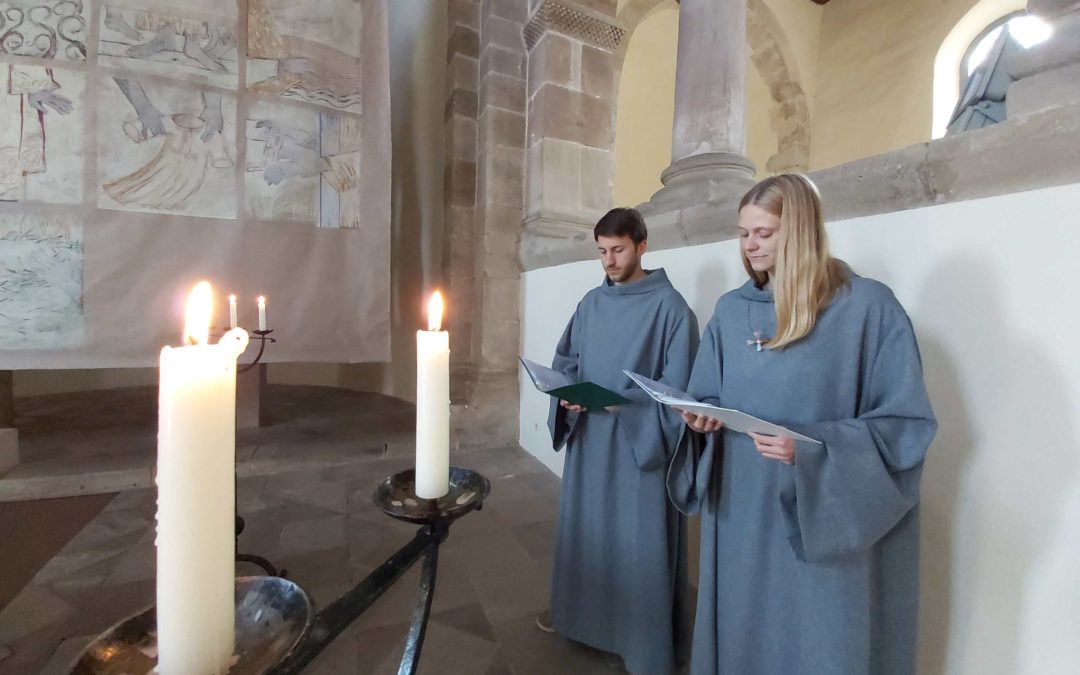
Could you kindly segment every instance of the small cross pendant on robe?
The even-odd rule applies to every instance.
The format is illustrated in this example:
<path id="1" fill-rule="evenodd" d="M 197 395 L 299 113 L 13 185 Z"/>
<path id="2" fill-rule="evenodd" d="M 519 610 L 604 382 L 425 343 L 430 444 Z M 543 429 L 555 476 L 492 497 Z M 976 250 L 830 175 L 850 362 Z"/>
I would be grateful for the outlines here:
<path id="1" fill-rule="evenodd" d="M 746 340 L 747 346 L 755 346 L 755 350 L 759 352 L 763 351 L 763 345 L 768 343 L 768 338 L 764 338 L 759 331 L 754 331 L 754 340 Z"/>

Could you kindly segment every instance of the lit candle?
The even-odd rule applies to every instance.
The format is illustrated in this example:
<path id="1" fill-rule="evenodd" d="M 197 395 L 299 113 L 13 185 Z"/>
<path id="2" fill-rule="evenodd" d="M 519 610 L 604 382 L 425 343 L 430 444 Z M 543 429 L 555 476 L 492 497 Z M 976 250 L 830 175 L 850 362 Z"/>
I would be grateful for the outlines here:
<path id="1" fill-rule="evenodd" d="M 227 332 L 217 345 L 209 344 L 209 325 L 212 314 L 212 291 L 208 282 L 200 282 L 188 297 L 183 347 L 163 347 L 160 359 L 158 455 L 156 481 L 158 490 L 156 607 L 159 675 L 225 674 L 234 653 L 235 501 L 235 408 L 236 360 L 248 344 L 248 334 L 238 327 Z"/>
<path id="2" fill-rule="evenodd" d="M 228 297 L 229 301 L 230 323 L 230 328 L 237 328 L 237 296 L 231 293 Z"/>
<path id="3" fill-rule="evenodd" d="M 417 381 L 415 486 L 417 496 L 426 499 L 434 499 L 447 494 L 449 485 L 449 348 L 448 333 L 440 330 L 443 307 L 442 295 L 436 291 L 430 300 L 428 312 L 428 331 L 417 331 Z"/>
<path id="4" fill-rule="evenodd" d="M 258 308 L 258 330 L 262 331 L 266 331 L 266 301 L 264 296 L 259 296 L 257 300 Z"/>

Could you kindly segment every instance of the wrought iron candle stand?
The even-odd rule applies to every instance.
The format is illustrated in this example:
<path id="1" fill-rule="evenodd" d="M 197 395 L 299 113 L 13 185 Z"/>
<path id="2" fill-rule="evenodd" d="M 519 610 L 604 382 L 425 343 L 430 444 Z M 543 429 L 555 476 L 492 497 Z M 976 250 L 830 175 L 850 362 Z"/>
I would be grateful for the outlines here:
<path id="1" fill-rule="evenodd" d="M 237 369 L 238 373 L 244 372 L 259 364 L 264 353 L 267 342 L 274 344 L 277 340 L 269 335 L 274 332 L 272 328 L 268 330 L 255 330 L 251 332 L 259 342 L 259 349 L 253 361 Z"/>
<path id="2" fill-rule="evenodd" d="M 239 538 L 245 527 L 244 518 L 237 513 L 235 517 L 236 561 L 253 564 L 261 568 L 267 575 L 283 577 L 287 576 L 287 570 L 279 570 L 265 557 L 250 553 L 239 553 Z M 238 373 L 243 373 L 259 364 L 264 354 L 267 343 L 275 343 L 276 339 L 270 336 L 274 329 L 267 330 L 254 330 L 252 340 L 258 340 L 258 350 L 252 362 L 236 368 Z"/>
<path id="3" fill-rule="evenodd" d="M 480 510 L 490 491 L 490 481 L 472 470 L 451 467 L 449 494 L 434 500 L 416 498 L 413 469 L 384 478 L 373 493 L 373 502 L 392 518 L 421 525 L 413 539 L 341 597 L 313 617 L 308 595 L 295 583 L 278 577 L 246 577 L 237 579 L 236 604 L 237 658 L 228 675 L 291 675 L 299 673 L 409 569 L 419 558 L 424 557 L 417 600 L 397 675 L 415 675 L 432 606 L 438 560 L 438 547 L 447 539 L 452 523 L 473 510 Z M 88 646 L 70 671 L 74 675 L 141 675 L 151 672 L 156 664 L 156 616 L 152 607 L 113 627 Z"/>

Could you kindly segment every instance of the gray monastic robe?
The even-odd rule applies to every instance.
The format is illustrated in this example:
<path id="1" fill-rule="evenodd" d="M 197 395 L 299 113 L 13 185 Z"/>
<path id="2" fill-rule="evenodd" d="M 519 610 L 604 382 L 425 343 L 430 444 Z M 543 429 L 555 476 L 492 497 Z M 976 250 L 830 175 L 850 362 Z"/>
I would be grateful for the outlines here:
<path id="1" fill-rule="evenodd" d="M 918 586 L 918 488 L 925 453 L 937 427 L 924 387 L 920 357 L 910 321 L 891 291 L 883 284 L 854 275 L 819 316 L 812 334 L 782 350 L 757 351 L 748 342 L 757 330 L 770 337 L 776 329 L 772 293 L 748 284 L 721 297 L 703 336 L 688 389 L 697 399 L 751 413 L 824 442 L 820 445 L 797 441 L 794 466 L 760 457 L 749 436 L 727 430 L 705 436 L 688 431 L 672 462 L 667 480 L 671 499 L 686 513 L 702 512 L 701 570 L 691 672 L 695 675 L 909 675 L 914 672 Z"/>
<path id="2" fill-rule="evenodd" d="M 552 367 L 577 379 L 593 381 L 634 401 L 613 414 L 602 409 L 570 414 L 553 399 L 549 422 L 556 451 L 567 443 L 555 555 L 551 607 L 555 628 L 566 637 L 621 656 L 630 672 L 639 675 L 667 674 L 675 668 L 676 653 L 684 657 L 689 637 L 687 625 L 685 520 L 666 498 L 665 471 L 684 426 L 680 417 L 656 404 L 621 371 L 626 368 L 681 389 L 686 385 L 698 339 L 697 320 L 680 294 L 672 287 L 663 270 L 655 270 L 639 281 L 617 286 L 606 281 L 583 297 L 558 344 Z"/>

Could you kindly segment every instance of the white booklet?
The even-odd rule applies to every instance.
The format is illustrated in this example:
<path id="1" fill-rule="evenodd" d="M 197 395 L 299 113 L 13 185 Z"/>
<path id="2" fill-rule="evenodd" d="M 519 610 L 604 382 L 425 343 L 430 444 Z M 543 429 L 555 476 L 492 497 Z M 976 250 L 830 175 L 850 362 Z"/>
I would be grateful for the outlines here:
<path id="1" fill-rule="evenodd" d="M 723 422 L 726 428 L 743 433 L 752 432 L 767 435 L 781 436 L 819 444 L 821 442 L 778 425 L 755 417 L 741 411 L 719 407 L 698 401 L 688 394 L 672 388 L 628 370 L 622 371 L 651 397 L 658 402 L 678 410 L 709 417 Z"/>

